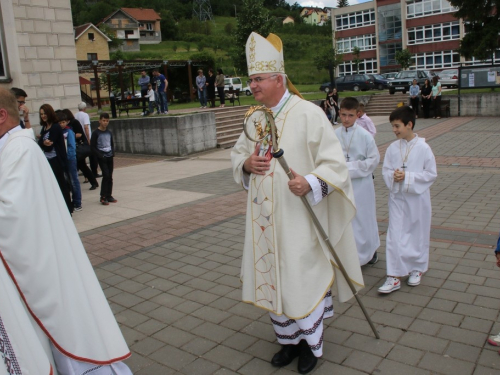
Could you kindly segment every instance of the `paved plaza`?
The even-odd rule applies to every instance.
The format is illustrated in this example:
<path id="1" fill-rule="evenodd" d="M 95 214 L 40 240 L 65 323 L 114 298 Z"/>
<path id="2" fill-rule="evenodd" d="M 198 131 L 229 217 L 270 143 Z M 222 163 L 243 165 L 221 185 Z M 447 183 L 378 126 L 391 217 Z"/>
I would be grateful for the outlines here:
<path id="1" fill-rule="evenodd" d="M 126 362 L 136 375 L 193 374 L 246 374 L 250 375 L 297 374 L 297 361 L 282 369 L 273 368 L 268 361 L 279 350 L 268 313 L 242 302 L 239 276 L 244 234 L 246 194 L 232 179 L 230 150 L 217 150 L 181 158 L 152 157 L 133 155 L 117 155 L 113 195 L 119 202 L 105 207 L 98 203 L 99 191 L 88 191 L 88 184 L 83 184 L 83 211 L 74 213 L 73 218 L 97 275 L 133 354 Z M 493 251 L 500 227 L 500 118 L 478 118 L 465 117 L 434 120 L 417 120 L 416 132 L 432 146 L 438 165 L 438 177 L 431 189 L 433 211 L 429 270 L 418 287 L 408 287 L 404 281 L 400 290 L 388 295 L 378 295 L 377 288 L 385 281 L 385 237 L 388 221 L 388 191 L 381 177 L 381 162 L 375 174 L 378 222 L 381 237 L 380 262 L 362 268 L 366 287 L 359 293 L 381 337 L 376 340 L 355 299 L 343 304 L 335 303 L 335 317 L 326 321 L 323 356 L 312 374 L 344 375 L 369 374 L 426 374 L 475 375 L 500 374 L 500 357 L 498 350 L 485 343 L 489 333 L 500 333 L 500 269 L 495 266 Z M 378 132 L 376 138 L 382 160 L 386 149 L 395 137 L 386 118 L 374 118 Z"/>

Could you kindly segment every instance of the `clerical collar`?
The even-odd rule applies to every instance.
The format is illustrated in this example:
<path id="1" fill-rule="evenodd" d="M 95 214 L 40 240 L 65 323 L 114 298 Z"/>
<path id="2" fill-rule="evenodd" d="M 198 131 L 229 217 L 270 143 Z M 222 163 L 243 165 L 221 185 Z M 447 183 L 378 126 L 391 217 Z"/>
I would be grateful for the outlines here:
<path id="1" fill-rule="evenodd" d="M 403 141 L 407 143 L 408 144 L 414 143 L 414 141 L 415 141 L 419 138 L 417 133 L 414 133 L 415 137 L 414 135 L 414 138 L 409 141 L 405 140 L 406 139 L 401 139 L 401 141 Z"/>
<path id="2" fill-rule="evenodd" d="M 11 129 L 3 135 L 0 139 L 0 151 L 1 151 L 7 142 L 8 139 L 10 135 L 15 133 L 18 131 L 22 130 L 22 127 L 19 125 Z"/>
<path id="3" fill-rule="evenodd" d="M 342 128 L 344 132 L 351 132 L 358 126 L 357 123 L 353 123 L 355 124 L 353 125 L 352 126 L 347 128 L 342 125 Z"/>
<path id="4" fill-rule="evenodd" d="M 278 113 L 279 111 L 286 101 L 291 94 L 290 93 L 287 88 L 284 94 L 279 102 L 276 106 L 271 108 L 271 109 L 273 112 L 274 113 Z"/>

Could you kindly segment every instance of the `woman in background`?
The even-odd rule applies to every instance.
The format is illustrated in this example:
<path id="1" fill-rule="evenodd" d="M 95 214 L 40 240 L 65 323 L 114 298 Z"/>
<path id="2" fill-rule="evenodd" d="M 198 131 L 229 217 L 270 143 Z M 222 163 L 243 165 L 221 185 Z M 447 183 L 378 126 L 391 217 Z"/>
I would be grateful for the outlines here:
<path id="1" fill-rule="evenodd" d="M 222 69 L 218 68 L 217 71 L 218 73 L 216 77 L 216 83 L 215 83 L 218 93 L 220 100 L 220 107 L 224 107 L 225 103 L 225 99 L 224 86 L 225 86 L 224 79 L 225 77 L 223 73 Z"/>
<path id="2" fill-rule="evenodd" d="M 422 104 L 424 113 L 424 118 L 426 119 L 430 117 L 430 108 L 432 89 L 429 79 L 426 79 L 422 88 L 421 91 Z"/>
<path id="3" fill-rule="evenodd" d="M 434 76 L 432 79 L 433 84 L 432 85 L 432 96 L 434 112 L 434 118 L 440 119 L 441 117 L 441 92 L 442 88 L 437 76 Z"/>

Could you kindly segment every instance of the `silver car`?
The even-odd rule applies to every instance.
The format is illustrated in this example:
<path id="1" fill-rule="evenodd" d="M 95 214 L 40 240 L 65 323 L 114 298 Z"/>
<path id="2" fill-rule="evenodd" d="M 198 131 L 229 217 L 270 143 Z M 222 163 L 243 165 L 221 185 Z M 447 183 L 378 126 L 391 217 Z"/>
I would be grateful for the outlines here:
<path id="1" fill-rule="evenodd" d="M 457 87 L 458 85 L 458 69 L 447 69 L 445 70 L 444 70 L 439 74 L 440 78 L 441 85 L 447 87 Z"/>

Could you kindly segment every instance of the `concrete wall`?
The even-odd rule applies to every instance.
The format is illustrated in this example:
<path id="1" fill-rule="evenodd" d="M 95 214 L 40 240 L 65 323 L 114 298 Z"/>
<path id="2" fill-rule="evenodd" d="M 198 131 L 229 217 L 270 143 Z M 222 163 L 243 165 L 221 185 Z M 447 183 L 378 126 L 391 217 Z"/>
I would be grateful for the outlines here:
<path id="1" fill-rule="evenodd" d="M 211 112 L 193 114 L 150 118 L 123 118 L 111 120 L 108 128 L 113 134 L 116 152 L 159 155 L 181 156 L 216 148 L 217 144 L 216 134 L 215 115 Z M 98 128 L 98 121 L 93 121 L 92 129 Z"/>
<path id="2" fill-rule="evenodd" d="M 492 92 L 493 93 L 461 94 L 460 111 L 460 116 L 476 116 L 480 117 L 489 116 L 500 116 L 500 93 Z M 451 116 L 458 116 L 458 95 L 444 95 L 441 100 L 450 100 L 450 110 Z"/>

